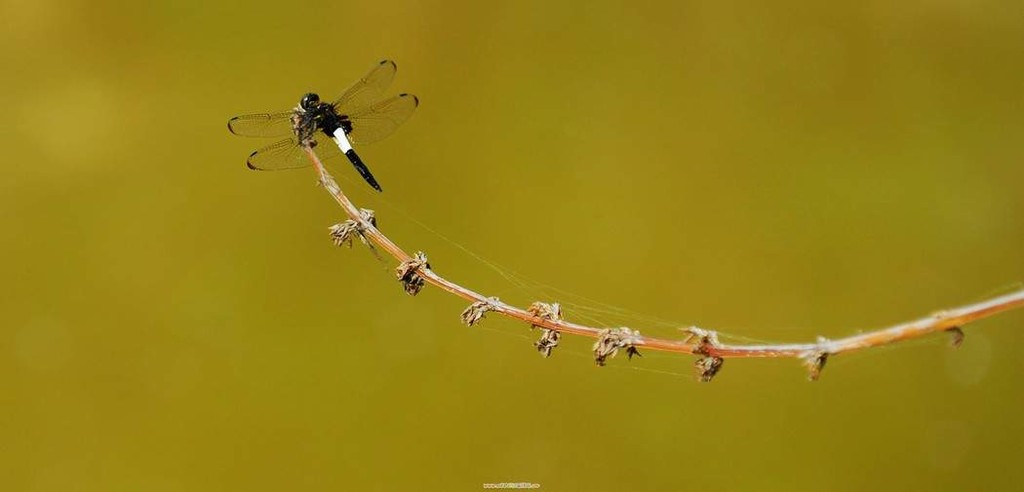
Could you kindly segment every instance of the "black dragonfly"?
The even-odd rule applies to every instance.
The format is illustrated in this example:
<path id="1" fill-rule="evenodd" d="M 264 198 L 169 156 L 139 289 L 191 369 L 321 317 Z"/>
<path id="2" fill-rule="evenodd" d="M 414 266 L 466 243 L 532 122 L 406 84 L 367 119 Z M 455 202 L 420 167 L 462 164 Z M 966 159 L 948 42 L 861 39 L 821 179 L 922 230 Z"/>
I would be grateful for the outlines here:
<path id="1" fill-rule="evenodd" d="M 247 167 L 256 170 L 272 170 L 302 168 L 311 165 L 304 151 L 304 147 L 316 148 L 321 159 L 328 159 L 343 153 L 367 182 L 378 191 L 382 189 L 366 166 L 352 148 L 351 144 L 361 145 L 377 141 L 393 133 L 413 112 L 419 103 L 416 96 L 404 93 L 381 100 L 381 94 L 391 83 L 398 67 L 392 60 L 382 60 L 333 102 L 323 102 L 316 93 L 307 93 L 293 110 L 242 115 L 231 118 L 228 123 L 229 131 L 236 135 L 250 137 L 274 137 L 291 136 L 255 151 L 247 158 Z"/>

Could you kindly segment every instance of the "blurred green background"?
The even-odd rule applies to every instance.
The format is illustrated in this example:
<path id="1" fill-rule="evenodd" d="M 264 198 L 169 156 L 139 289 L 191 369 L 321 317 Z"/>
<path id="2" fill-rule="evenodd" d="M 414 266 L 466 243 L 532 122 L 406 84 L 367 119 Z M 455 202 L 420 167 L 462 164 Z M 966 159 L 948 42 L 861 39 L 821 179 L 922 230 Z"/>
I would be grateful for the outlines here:
<path id="1" fill-rule="evenodd" d="M 430 288 L 411 299 L 392 278 L 393 263 L 330 245 L 325 229 L 343 216 L 308 171 L 255 173 L 242 164 L 250 151 L 268 142 L 232 137 L 224 125 L 232 114 L 292 107 L 306 90 L 336 95 L 383 56 L 399 62 L 394 90 L 419 95 L 419 110 L 393 137 L 360 151 L 386 191 L 378 196 L 344 162 L 334 170 L 359 206 L 376 209 L 383 229 L 409 251 L 425 250 L 438 273 L 514 303 L 563 301 L 567 318 L 672 338 L 689 323 L 720 330 L 736 341 L 802 341 L 847 335 L 1008 291 L 1024 278 L 1024 65 L 1024 9 L 1020 2 L 714 2 L 127 2 L 4 0 L 0 4 L 0 97 L 5 176 L 0 182 L 0 320 L 0 487 L 4 490 L 475 490 L 493 482 L 533 482 L 548 490 L 782 489 L 1014 489 L 1022 481 L 1024 313 L 1014 312 L 972 325 L 959 352 L 940 336 L 834 359 L 814 385 L 796 360 L 728 361 L 714 384 L 693 381 L 692 358 L 652 353 L 597 369 L 585 340 L 568 339 L 546 361 L 529 345 L 538 333 L 493 315 L 472 330 L 457 322 L 465 303 Z"/>

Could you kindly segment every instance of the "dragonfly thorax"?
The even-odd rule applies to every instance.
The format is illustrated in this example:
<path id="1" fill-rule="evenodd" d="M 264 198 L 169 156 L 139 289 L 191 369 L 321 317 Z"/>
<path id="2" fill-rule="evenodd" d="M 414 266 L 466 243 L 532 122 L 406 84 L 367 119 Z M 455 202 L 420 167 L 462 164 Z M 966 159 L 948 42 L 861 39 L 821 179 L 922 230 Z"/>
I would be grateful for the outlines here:
<path id="1" fill-rule="evenodd" d="M 317 132 L 322 132 L 328 136 L 332 136 L 340 128 L 344 130 L 346 134 L 351 131 L 351 124 L 346 116 L 338 114 L 334 105 L 327 102 L 322 102 L 316 93 L 308 93 L 301 98 L 299 106 L 295 110 L 292 118 L 294 132 L 302 144 L 308 146 L 315 146 L 315 141 L 314 137 Z"/>

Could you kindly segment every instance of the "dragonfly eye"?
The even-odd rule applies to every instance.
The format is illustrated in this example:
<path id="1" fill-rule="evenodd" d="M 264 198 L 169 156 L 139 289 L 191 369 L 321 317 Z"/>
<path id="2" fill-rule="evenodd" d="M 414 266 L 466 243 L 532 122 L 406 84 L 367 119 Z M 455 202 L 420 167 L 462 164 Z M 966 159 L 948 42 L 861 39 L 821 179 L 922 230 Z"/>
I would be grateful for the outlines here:
<path id="1" fill-rule="evenodd" d="M 320 99 L 318 95 L 314 93 L 309 93 L 304 95 L 302 99 L 300 104 L 302 108 L 308 110 L 313 108 L 319 103 Z"/>

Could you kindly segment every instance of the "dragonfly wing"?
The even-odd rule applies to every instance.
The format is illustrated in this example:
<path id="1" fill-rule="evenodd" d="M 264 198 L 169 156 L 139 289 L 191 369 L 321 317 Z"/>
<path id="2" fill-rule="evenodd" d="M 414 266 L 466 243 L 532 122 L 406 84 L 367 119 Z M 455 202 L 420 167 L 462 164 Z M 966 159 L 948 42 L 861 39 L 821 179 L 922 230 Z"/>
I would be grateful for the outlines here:
<path id="1" fill-rule="evenodd" d="M 302 168 L 311 164 L 302 148 L 294 137 L 282 140 L 253 152 L 247 160 L 247 166 L 254 170 L 276 170 Z"/>
<path id="2" fill-rule="evenodd" d="M 343 155 L 344 155 L 337 144 L 333 139 L 322 132 L 318 132 L 315 137 L 317 144 L 314 149 L 321 161 L 333 160 Z"/>
<path id="3" fill-rule="evenodd" d="M 252 153 L 247 160 L 247 165 L 250 169 L 259 170 L 278 170 L 302 168 L 311 165 L 311 161 L 295 138 L 289 138 L 277 142 Z M 343 155 L 336 143 L 329 137 L 323 134 L 319 134 L 315 137 L 316 143 L 314 150 L 321 161 L 334 160 Z"/>
<path id="4" fill-rule="evenodd" d="M 378 99 L 383 92 L 391 83 L 397 71 L 397 65 L 392 60 L 381 60 L 365 75 L 348 88 L 333 104 L 341 114 L 367 106 L 372 102 Z"/>
<path id="5" fill-rule="evenodd" d="M 230 132 L 236 135 L 248 137 L 278 137 L 287 135 L 293 132 L 291 117 L 292 117 L 292 111 L 283 111 L 274 113 L 263 113 L 242 115 L 231 118 L 228 123 L 228 127 Z"/>
<path id="6" fill-rule="evenodd" d="M 356 144 L 365 144 L 377 141 L 391 134 L 405 121 L 410 117 L 418 105 L 418 98 L 410 94 L 401 94 L 378 102 L 348 115 L 352 125 L 352 130 L 348 135 L 349 140 Z"/>

